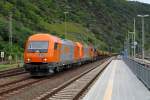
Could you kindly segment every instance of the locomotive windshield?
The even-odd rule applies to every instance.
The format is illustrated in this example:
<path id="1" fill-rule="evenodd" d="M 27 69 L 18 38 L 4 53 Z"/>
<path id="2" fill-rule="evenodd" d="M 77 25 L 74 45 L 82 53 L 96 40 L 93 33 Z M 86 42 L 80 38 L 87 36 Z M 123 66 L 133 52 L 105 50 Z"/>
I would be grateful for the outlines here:
<path id="1" fill-rule="evenodd" d="M 31 41 L 28 46 L 28 52 L 47 52 L 48 50 L 48 41 Z"/>

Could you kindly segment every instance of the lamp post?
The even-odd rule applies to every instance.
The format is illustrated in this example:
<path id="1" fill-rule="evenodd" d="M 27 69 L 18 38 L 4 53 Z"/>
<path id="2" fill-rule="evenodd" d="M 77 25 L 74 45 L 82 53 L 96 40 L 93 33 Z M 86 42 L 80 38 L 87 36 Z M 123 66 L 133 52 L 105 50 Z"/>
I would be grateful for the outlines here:
<path id="1" fill-rule="evenodd" d="M 144 28 L 144 18 L 150 16 L 148 15 L 136 15 L 141 18 L 142 22 L 142 59 L 144 62 L 144 55 L 145 57 L 144 52 L 144 41 L 145 37 Z"/>
<path id="2" fill-rule="evenodd" d="M 67 14 L 70 12 L 64 12 L 65 16 L 65 38 L 67 34 L 67 24 L 66 19 L 67 21 Z"/>

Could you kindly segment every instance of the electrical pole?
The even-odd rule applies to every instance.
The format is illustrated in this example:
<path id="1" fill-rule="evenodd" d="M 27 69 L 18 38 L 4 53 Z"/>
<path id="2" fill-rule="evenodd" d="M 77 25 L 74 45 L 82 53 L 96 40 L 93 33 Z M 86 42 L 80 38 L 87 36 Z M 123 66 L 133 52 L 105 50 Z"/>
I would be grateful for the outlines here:
<path id="1" fill-rule="evenodd" d="M 144 31 L 145 33 L 144 28 L 144 17 L 142 17 L 142 59 L 144 62 L 144 55 L 145 57 L 144 50 L 144 46 L 145 42 L 144 44 L 145 37 L 144 39 L 145 34 Z"/>
<path id="2" fill-rule="evenodd" d="M 132 38 L 131 42 L 132 40 L 131 44 L 132 56 L 133 58 L 134 56 L 134 49 L 133 45 L 134 41 L 134 32 L 131 33 L 131 40 Z"/>
<path id="3" fill-rule="evenodd" d="M 134 48 L 134 58 L 135 60 L 136 48 L 136 42 L 135 44 L 136 40 L 135 42 L 136 30 L 136 21 L 134 17 L 134 44 L 133 42 Z"/>
<path id="4" fill-rule="evenodd" d="M 131 57 L 133 57 L 133 52 L 134 54 L 133 48 L 134 36 L 134 32 L 130 32 L 128 31 L 129 44 L 129 49 L 131 47 Z M 130 44 L 130 34 L 131 36 L 131 46 Z"/>
<path id="5" fill-rule="evenodd" d="M 128 52 L 130 58 L 130 43 L 129 32 L 127 36 L 128 46 Z"/>
<path id="6" fill-rule="evenodd" d="M 148 15 L 138 15 L 136 16 L 141 17 L 142 23 L 142 61 L 144 61 L 145 54 L 144 50 L 144 46 L 145 42 L 144 44 L 145 37 L 144 24 L 144 18 L 150 16 Z"/>
<path id="7" fill-rule="evenodd" d="M 9 60 L 11 65 L 12 55 L 12 12 L 10 12 L 9 17 L 9 52 L 10 54 L 8 58 Z"/>
<path id="8" fill-rule="evenodd" d="M 64 12 L 65 16 L 65 37 L 66 39 L 67 31 L 67 14 L 70 12 Z"/>

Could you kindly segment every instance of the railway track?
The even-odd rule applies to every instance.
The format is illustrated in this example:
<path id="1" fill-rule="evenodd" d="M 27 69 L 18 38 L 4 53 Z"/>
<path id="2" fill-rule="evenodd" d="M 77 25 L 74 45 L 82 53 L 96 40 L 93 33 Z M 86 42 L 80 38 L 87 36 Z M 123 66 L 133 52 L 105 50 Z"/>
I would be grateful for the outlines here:
<path id="1" fill-rule="evenodd" d="M 5 84 L 1 84 L 0 87 L 0 100 L 3 99 L 1 100 L 5 100 L 7 98 L 12 96 L 13 95 L 17 94 L 22 91 L 24 91 L 25 88 L 32 86 L 32 84 L 38 83 L 42 82 L 40 83 L 45 82 L 47 82 L 45 80 L 49 81 L 49 80 L 54 77 L 51 77 L 54 75 L 50 76 L 37 79 L 36 77 L 36 79 L 31 77 L 27 75 L 28 76 L 24 75 L 26 76 L 18 80 L 12 81 L 9 82 Z M 59 74 L 54 74 L 55 77 L 59 76 Z M 92 68 L 97 65 L 100 65 L 98 64 L 94 65 L 92 65 L 93 67 Z M 106 60 L 102 60 L 101 63 L 105 61 Z"/>
<path id="2" fill-rule="evenodd" d="M 13 84 L 26 80 L 30 78 L 30 76 L 26 76 L 28 77 L 24 77 L 20 79 L 8 82 L 4 84 L 0 84 L 0 88 L 3 87 Z"/>
<path id="3" fill-rule="evenodd" d="M 19 80 L 9 83 L 5 84 L 0 86 L 0 99 L 4 97 L 3 96 L 7 95 L 8 97 L 10 93 L 11 96 L 14 92 L 15 93 L 19 91 L 17 90 L 23 89 L 23 88 L 31 85 L 35 83 L 39 82 L 43 80 L 45 80 L 45 78 L 35 79 L 34 79 L 30 77 L 26 77 L 26 78 Z"/>
<path id="4" fill-rule="evenodd" d="M 21 74 L 27 73 L 22 67 L 20 68 L 15 68 L 3 71 L 0 71 L 0 78 L 9 77 L 9 76 L 13 76 Z"/>
<path id="5" fill-rule="evenodd" d="M 51 91 L 49 91 L 45 93 L 34 99 L 35 100 L 77 100 L 82 94 L 86 89 L 101 73 L 110 62 L 111 62 L 112 58 L 106 61 L 101 65 L 96 66 L 93 68 L 89 69 L 89 70 L 84 72 L 70 80 L 60 86 L 56 88 Z"/>

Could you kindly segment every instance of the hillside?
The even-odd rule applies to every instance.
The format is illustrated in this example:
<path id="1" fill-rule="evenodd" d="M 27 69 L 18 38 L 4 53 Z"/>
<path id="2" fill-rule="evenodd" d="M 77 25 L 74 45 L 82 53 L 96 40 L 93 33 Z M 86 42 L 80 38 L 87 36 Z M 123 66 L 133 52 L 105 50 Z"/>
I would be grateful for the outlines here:
<path id="1" fill-rule="evenodd" d="M 12 20 L 13 26 L 13 52 L 16 53 L 16 52 L 21 53 L 23 50 L 23 46 L 26 39 L 29 35 L 39 32 L 44 32 L 59 36 L 60 37 L 70 39 L 74 41 L 80 41 L 86 44 L 92 43 L 98 48 L 105 50 L 111 50 L 114 52 L 118 52 L 123 49 L 123 44 L 126 34 L 128 30 L 133 31 L 133 18 L 138 14 L 150 14 L 150 5 L 136 2 L 128 2 L 125 0 L 1 0 L 0 3 L 0 50 L 6 49 L 4 50 L 9 52 L 9 48 L 8 42 L 9 38 L 8 27 L 8 20 L 9 12 L 12 11 L 13 13 L 13 22 Z M 150 30 L 148 25 L 150 25 L 150 18 L 146 20 L 146 29 L 145 27 L 146 33 L 146 49 L 150 48 L 149 42 L 150 44 L 150 33 L 149 35 Z M 139 18 L 135 18 L 137 19 L 136 27 L 137 25 L 137 41 L 140 41 L 141 20 Z M 67 19 L 67 37 L 64 36 L 65 31 L 64 24 L 64 12 L 68 10 Z"/>

